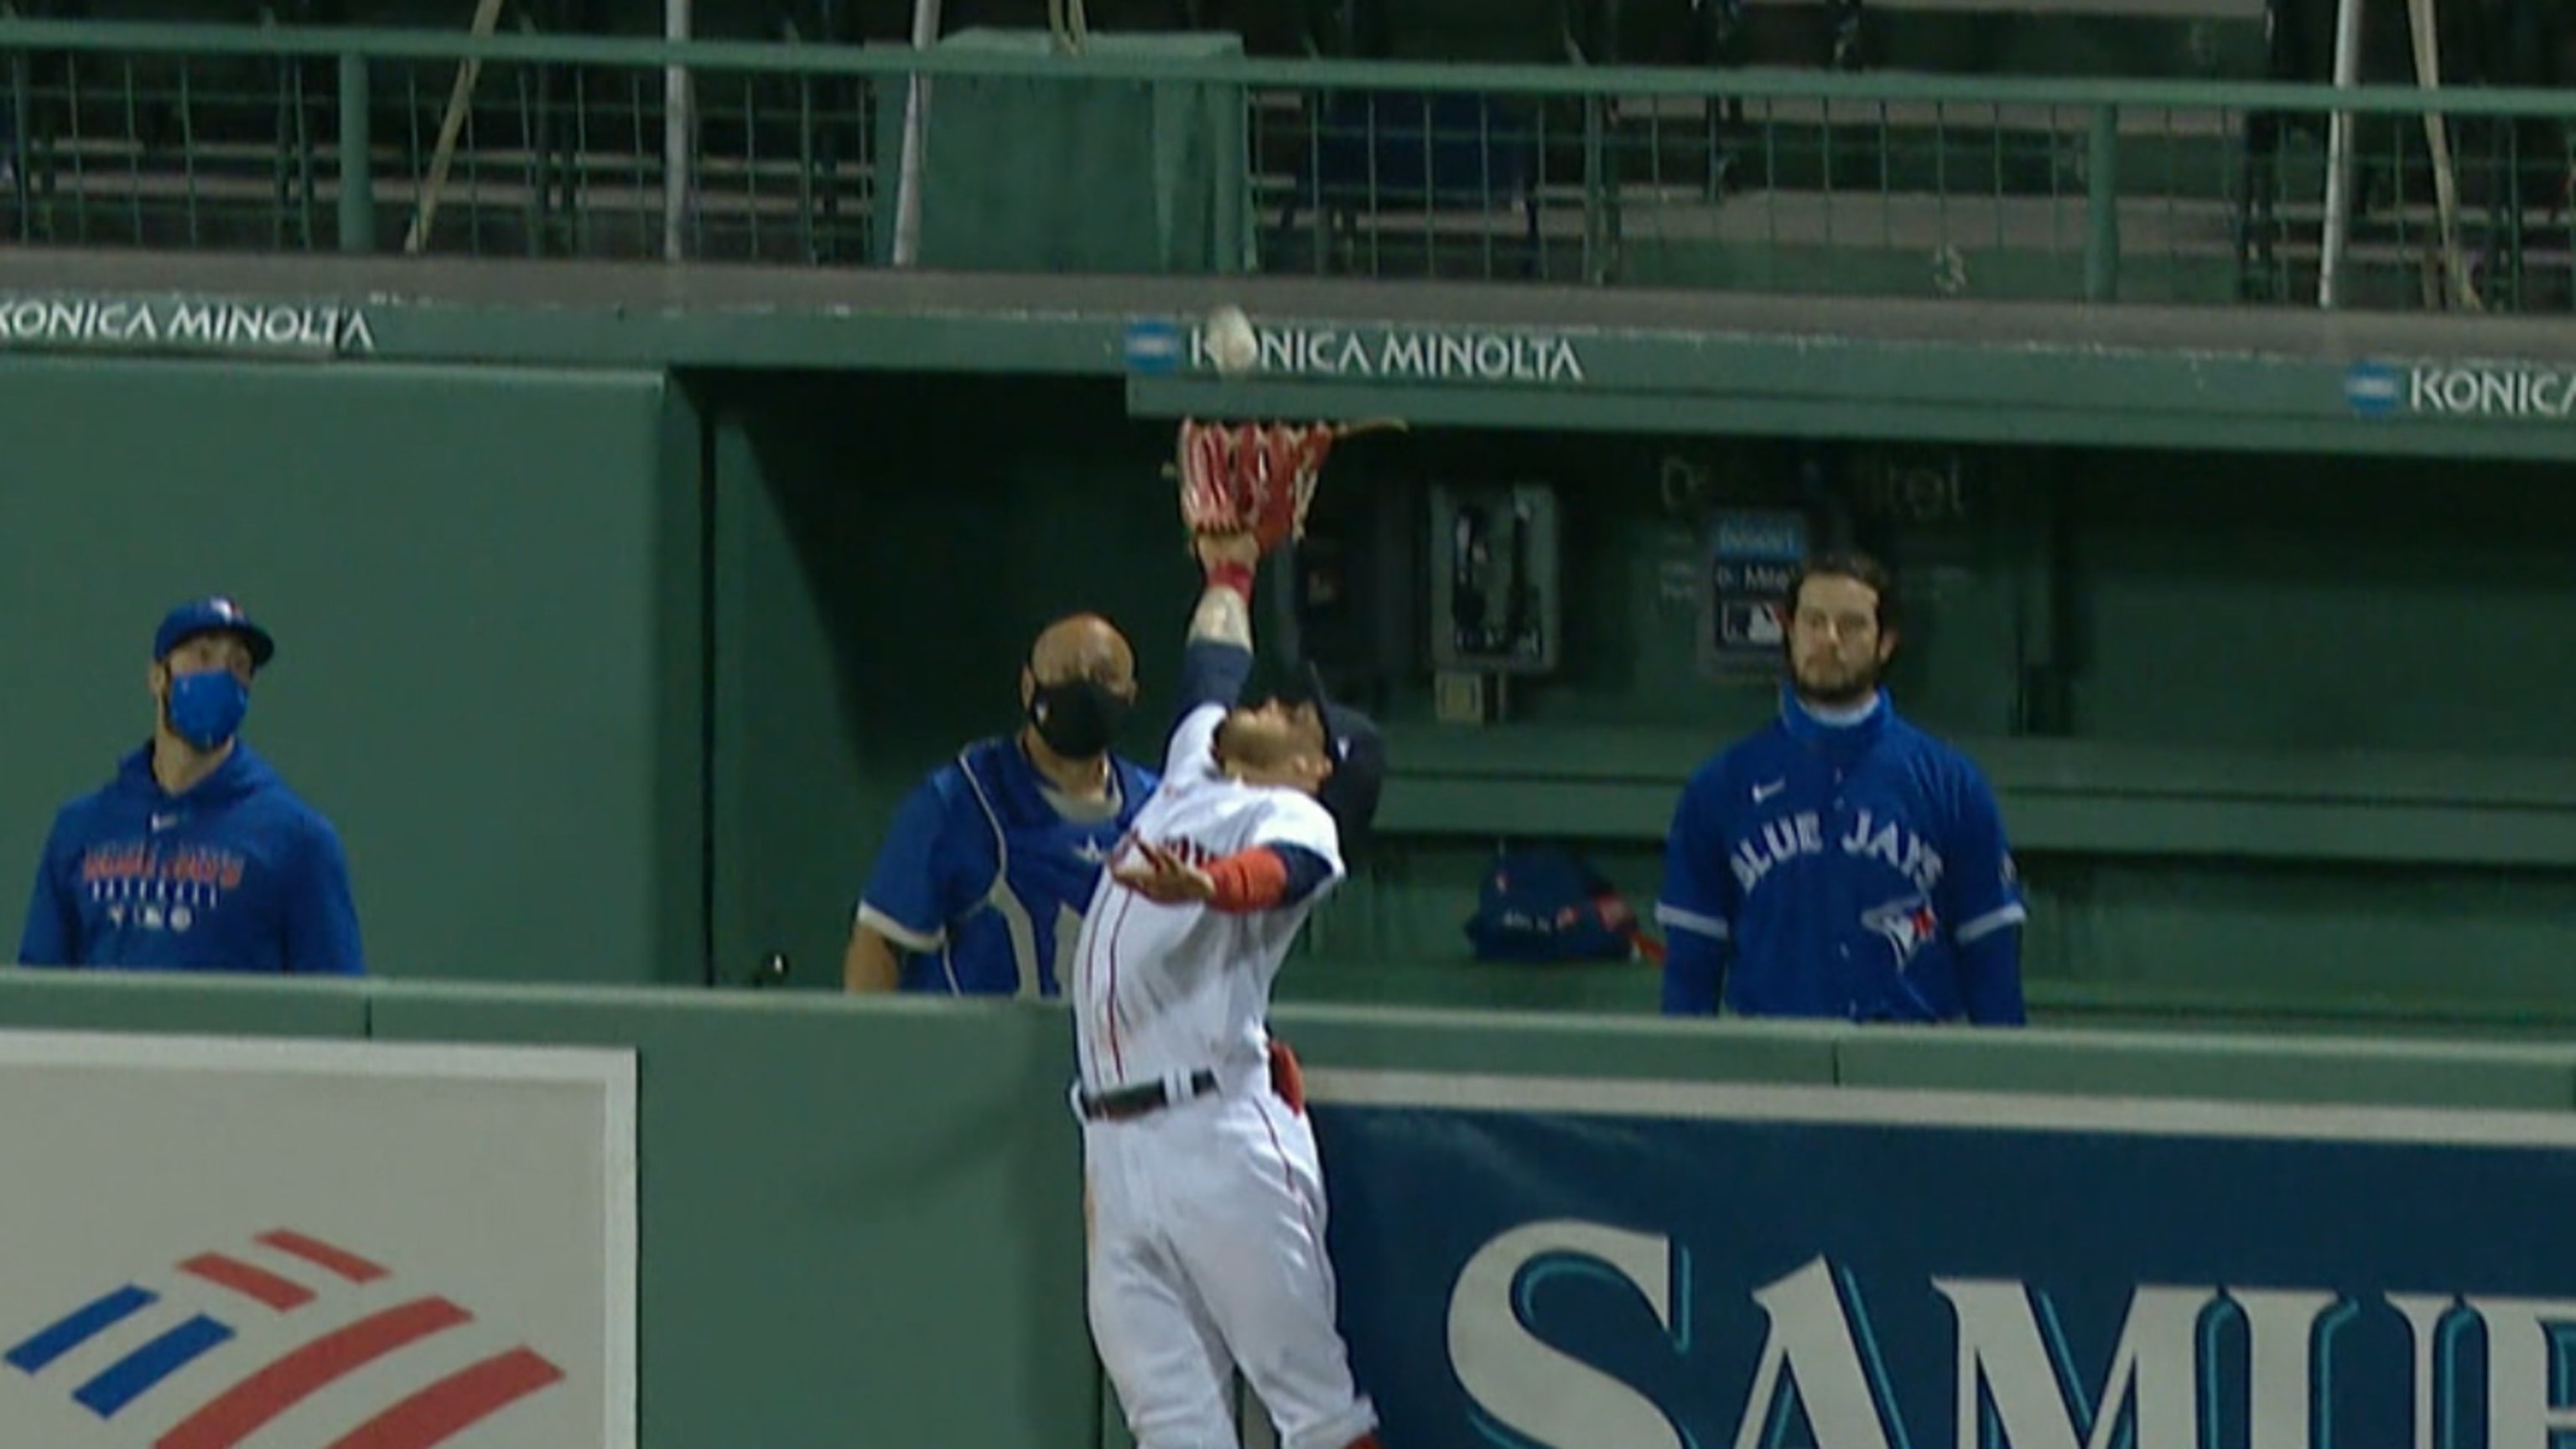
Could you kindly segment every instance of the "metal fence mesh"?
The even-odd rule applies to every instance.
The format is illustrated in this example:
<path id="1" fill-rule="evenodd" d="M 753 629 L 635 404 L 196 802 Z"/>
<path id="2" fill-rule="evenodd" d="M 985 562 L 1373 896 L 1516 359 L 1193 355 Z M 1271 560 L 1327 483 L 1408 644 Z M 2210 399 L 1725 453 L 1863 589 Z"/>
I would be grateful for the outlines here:
<path id="1" fill-rule="evenodd" d="M 2219 96 L 2191 105 L 1926 97 L 1917 77 L 1871 97 L 1849 76 L 1731 88 L 1724 73 L 1623 91 L 1615 74 L 1569 70 L 1560 94 L 1508 87 L 1356 85 L 1348 66 L 1320 68 L 1314 85 L 1265 78 L 1241 90 L 1259 268 L 1280 272 L 1889 295 L 2313 304 L 2323 229 L 2327 92 L 2268 108 Z M 377 247 L 476 256 L 659 258 L 675 225 L 679 255 L 700 262 L 872 265 L 893 196 L 880 93 L 905 83 L 891 67 L 691 63 L 686 199 L 671 211 L 665 67 L 594 59 L 461 61 L 452 55 L 213 52 L 7 48 L 0 236 L 35 244 L 319 252 L 345 245 L 342 148 L 353 96 L 363 104 L 365 216 Z M 2356 120 L 2349 267 L 2356 305 L 2566 311 L 2576 296 L 2570 98 L 2520 114 L 2446 114 L 2447 186 L 2422 115 L 2377 111 Z M 450 111 L 466 65 L 469 103 Z"/>

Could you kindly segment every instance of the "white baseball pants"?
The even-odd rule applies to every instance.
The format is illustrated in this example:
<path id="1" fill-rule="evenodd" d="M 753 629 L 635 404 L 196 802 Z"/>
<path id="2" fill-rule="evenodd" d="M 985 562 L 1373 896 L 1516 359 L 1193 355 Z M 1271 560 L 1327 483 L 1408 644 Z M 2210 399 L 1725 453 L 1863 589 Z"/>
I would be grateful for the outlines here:
<path id="1" fill-rule="evenodd" d="M 1240 1449 L 1228 1397 L 1234 1371 L 1239 1367 L 1273 1420 L 1283 1449 L 1342 1449 L 1376 1427 L 1375 1409 L 1355 1388 L 1335 1319 L 1335 1282 L 1325 1248 L 1325 1197 L 1310 1124 L 1273 1093 L 1265 1067 L 1228 1075 L 1215 1093 L 1126 1120 L 1083 1124 L 1089 1200 L 1088 1308 L 1093 1337 L 1140 1449 Z"/>

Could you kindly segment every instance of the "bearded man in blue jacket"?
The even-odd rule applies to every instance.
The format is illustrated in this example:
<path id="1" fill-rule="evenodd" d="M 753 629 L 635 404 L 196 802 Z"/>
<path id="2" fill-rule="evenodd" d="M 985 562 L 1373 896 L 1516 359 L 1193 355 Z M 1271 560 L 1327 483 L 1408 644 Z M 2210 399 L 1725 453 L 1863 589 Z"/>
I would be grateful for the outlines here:
<path id="1" fill-rule="evenodd" d="M 2027 908 L 1997 802 L 1982 771 L 1966 754 L 1899 717 L 1880 680 L 1897 646 L 1894 585 L 1884 567 L 1862 554 L 1817 559 L 1793 578 L 1782 604 L 1788 675 L 1777 720 L 1708 759 L 1688 780 L 1671 820 L 1657 920 L 1668 929 L 1662 1009 L 1668 1014 L 1822 1018 L 1867 1022 L 2021 1025 L 2026 1021 L 2019 944 Z"/>
<path id="2" fill-rule="evenodd" d="M 226 598 L 183 602 L 166 616 L 155 635 L 148 683 L 159 710 L 153 738 L 123 759 L 113 780 L 59 810 L 45 845 L 18 953 L 20 963 L 41 967 L 359 975 L 365 970 L 345 854 L 334 826 L 292 792 L 239 736 L 253 680 L 277 652 L 273 637 Z"/>

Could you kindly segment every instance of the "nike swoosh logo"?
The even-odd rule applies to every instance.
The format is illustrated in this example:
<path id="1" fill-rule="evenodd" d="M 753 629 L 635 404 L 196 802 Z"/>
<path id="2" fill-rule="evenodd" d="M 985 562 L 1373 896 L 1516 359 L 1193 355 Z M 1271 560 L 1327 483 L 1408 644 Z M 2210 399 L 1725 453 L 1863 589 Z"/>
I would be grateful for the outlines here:
<path id="1" fill-rule="evenodd" d="M 1787 783 L 1784 779 L 1752 787 L 1751 795 L 1753 803 L 1759 804 L 1784 790 Z"/>

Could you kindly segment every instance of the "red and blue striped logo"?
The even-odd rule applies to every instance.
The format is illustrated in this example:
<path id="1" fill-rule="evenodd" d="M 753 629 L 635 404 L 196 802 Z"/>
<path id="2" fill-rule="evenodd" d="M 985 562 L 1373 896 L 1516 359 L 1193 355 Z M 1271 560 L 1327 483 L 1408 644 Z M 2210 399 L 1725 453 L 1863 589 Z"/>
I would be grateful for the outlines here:
<path id="1" fill-rule="evenodd" d="M 387 1267 L 305 1233 L 282 1229 L 261 1234 L 241 1253 L 206 1251 L 174 1264 L 190 1291 L 172 1294 L 129 1282 L 77 1307 L 0 1353 L 0 1362 L 40 1382 L 56 1377 L 71 1399 L 105 1422 L 145 1405 L 186 1368 L 238 1346 L 250 1314 L 294 1315 L 354 1290 L 391 1294 L 390 1304 L 321 1328 L 258 1362 L 244 1362 L 235 1373 L 188 1376 L 198 1401 L 160 1408 L 177 1410 L 177 1421 L 152 1440 L 148 1449 L 234 1449 L 341 1380 L 474 1321 L 467 1308 L 434 1293 L 408 1294 Z M 523 1344 L 479 1358 L 378 1406 L 328 1444 L 326 1449 L 431 1449 L 565 1379 L 563 1369 Z M 116 1332 L 130 1335 L 160 1329 L 103 1367 L 85 1360 L 81 1372 L 66 1371 L 79 1350 Z M 189 1306 L 209 1301 L 217 1312 Z"/>

